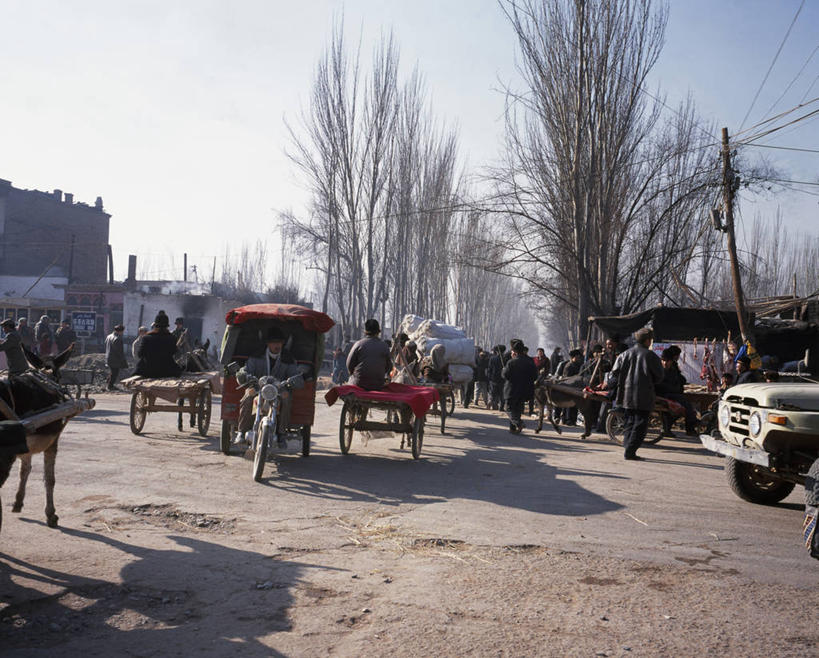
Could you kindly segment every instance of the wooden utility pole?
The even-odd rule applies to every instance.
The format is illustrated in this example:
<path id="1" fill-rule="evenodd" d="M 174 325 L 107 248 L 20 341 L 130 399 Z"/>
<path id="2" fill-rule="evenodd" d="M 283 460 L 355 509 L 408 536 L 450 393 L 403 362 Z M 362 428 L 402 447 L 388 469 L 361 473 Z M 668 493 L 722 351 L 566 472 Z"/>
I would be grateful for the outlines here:
<path id="1" fill-rule="evenodd" d="M 728 132 L 727 128 L 722 128 L 723 188 L 723 196 L 725 215 L 725 224 L 724 229 L 727 235 L 727 244 L 730 260 L 734 298 L 737 312 L 739 326 L 743 341 L 752 340 L 752 336 L 747 323 L 747 316 L 741 282 L 739 263 L 737 254 L 734 223 L 733 204 L 735 189 L 735 174 L 731 166 L 731 159 Z"/>

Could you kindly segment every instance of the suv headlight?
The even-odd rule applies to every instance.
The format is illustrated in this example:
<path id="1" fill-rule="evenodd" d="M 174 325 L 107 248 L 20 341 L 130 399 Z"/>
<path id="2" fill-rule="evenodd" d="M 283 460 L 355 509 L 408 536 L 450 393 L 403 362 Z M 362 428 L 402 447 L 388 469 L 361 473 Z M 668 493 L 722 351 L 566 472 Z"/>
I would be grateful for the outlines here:
<path id="1" fill-rule="evenodd" d="M 759 412 L 755 411 L 749 416 L 749 432 L 752 437 L 756 437 L 760 434 L 762 427 L 762 420 Z"/>
<path id="2" fill-rule="evenodd" d="M 261 395 L 263 399 L 267 401 L 271 401 L 276 399 L 278 395 L 278 391 L 275 385 L 271 384 L 265 384 L 261 389 Z"/>
<path id="3" fill-rule="evenodd" d="M 720 425 L 726 428 L 729 426 L 730 420 L 730 412 L 728 404 L 720 404 L 718 414 Z"/>

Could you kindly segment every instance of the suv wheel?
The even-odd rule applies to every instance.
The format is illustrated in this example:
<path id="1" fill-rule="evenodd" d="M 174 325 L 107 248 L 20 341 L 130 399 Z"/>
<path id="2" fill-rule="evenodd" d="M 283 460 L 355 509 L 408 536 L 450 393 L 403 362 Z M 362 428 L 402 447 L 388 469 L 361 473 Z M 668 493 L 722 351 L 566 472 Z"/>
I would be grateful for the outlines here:
<path id="1" fill-rule="evenodd" d="M 795 484 L 777 478 L 765 469 L 757 465 L 739 461 L 731 457 L 725 457 L 725 471 L 730 487 L 735 494 L 742 499 L 752 503 L 769 505 L 777 503 L 786 498 L 795 489 Z"/>

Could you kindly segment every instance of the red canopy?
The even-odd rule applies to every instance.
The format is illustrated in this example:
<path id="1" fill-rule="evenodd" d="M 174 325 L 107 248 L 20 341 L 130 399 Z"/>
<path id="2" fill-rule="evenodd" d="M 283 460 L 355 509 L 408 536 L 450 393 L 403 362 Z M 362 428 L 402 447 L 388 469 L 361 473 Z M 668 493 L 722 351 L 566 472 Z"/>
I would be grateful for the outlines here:
<path id="1" fill-rule="evenodd" d="M 226 314 L 226 323 L 230 325 L 242 324 L 247 321 L 257 319 L 267 319 L 285 321 L 291 321 L 296 320 L 300 322 L 305 330 L 324 333 L 333 327 L 335 323 L 327 314 L 298 305 L 286 304 L 255 304 L 234 308 Z"/>

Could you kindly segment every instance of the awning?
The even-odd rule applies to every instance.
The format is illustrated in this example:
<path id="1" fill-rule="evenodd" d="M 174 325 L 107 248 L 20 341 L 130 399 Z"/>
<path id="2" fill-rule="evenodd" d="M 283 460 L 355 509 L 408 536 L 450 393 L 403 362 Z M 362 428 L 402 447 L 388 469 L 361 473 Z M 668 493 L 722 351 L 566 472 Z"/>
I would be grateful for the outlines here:
<path id="1" fill-rule="evenodd" d="M 721 311 L 712 309 L 657 307 L 645 311 L 623 316 L 610 316 L 590 317 L 589 320 L 607 334 L 625 338 L 639 329 L 649 325 L 653 328 L 655 341 L 689 341 L 695 338 L 706 339 L 727 339 L 730 331 L 731 337 L 738 338 L 740 334 L 736 312 Z"/>
<path id="2" fill-rule="evenodd" d="M 298 305 L 288 304 L 254 304 L 240 307 L 230 310 L 226 315 L 226 324 L 231 325 L 241 324 L 250 320 L 261 319 L 285 321 L 300 321 L 304 330 L 325 333 L 336 324 L 329 316 L 324 313 Z"/>

